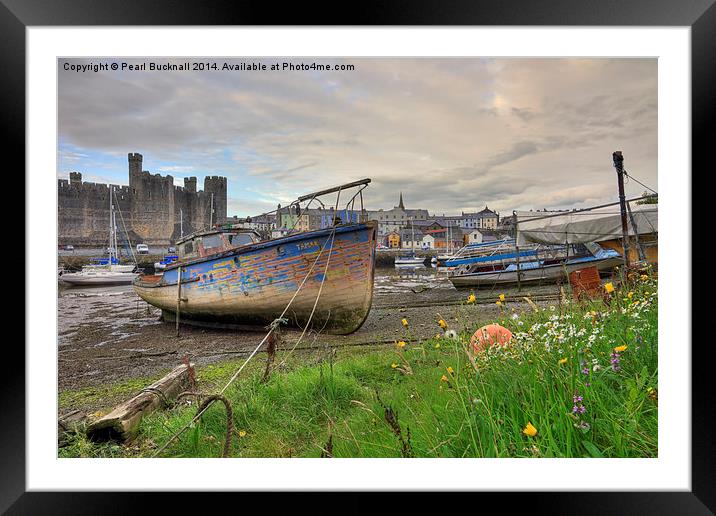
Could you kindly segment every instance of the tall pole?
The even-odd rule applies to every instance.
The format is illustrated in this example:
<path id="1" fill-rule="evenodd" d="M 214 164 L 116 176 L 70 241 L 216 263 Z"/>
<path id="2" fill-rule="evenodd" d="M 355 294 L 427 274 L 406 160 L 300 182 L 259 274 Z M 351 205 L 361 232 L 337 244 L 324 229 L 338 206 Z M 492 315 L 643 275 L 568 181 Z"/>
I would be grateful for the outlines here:
<path id="1" fill-rule="evenodd" d="M 211 197 L 210 214 L 210 229 L 213 225 L 213 201 L 214 195 L 212 191 Z"/>
<path id="2" fill-rule="evenodd" d="M 613 154 L 613 163 L 617 173 L 618 179 L 619 197 L 621 220 L 623 242 L 624 258 L 626 267 L 629 267 L 630 263 L 629 254 L 629 243 L 627 219 L 627 213 L 624 188 L 624 178 L 623 157 L 621 151 L 615 151 Z"/>
<path id="3" fill-rule="evenodd" d="M 180 238 L 183 238 L 183 211 L 180 207 Z"/>

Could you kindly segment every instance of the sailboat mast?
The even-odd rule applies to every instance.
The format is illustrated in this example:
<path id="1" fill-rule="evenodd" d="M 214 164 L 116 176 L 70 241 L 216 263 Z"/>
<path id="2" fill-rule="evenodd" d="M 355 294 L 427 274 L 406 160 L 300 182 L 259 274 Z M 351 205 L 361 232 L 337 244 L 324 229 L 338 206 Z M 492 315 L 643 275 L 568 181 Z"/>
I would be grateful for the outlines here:
<path id="1" fill-rule="evenodd" d="M 110 229 L 109 238 L 109 263 L 111 266 L 113 256 L 114 234 L 114 219 L 112 197 L 112 186 L 108 184 L 109 188 L 109 231 Z"/>
<path id="2" fill-rule="evenodd" d="M 213 210 L 214 212 L 213 205 L 213 201 L 214 195 L 212 191 L 211 197 L 210 214 L 210 229 L 213 225 Z"/>

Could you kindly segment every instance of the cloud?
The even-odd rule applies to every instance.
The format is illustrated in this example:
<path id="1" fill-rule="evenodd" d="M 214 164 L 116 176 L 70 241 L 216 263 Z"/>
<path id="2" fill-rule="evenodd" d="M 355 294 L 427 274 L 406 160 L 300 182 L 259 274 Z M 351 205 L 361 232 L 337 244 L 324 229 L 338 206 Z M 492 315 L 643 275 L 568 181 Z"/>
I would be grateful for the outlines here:
<path id="1" fill-rule="evenodd" d="M 227 175 L 230 208 L 242 216 L 311 191 L 364 177 L 374 179 L 364 198 L 371 208 L 392 208 L 402 190 L 409 205 L 441 213 L 487 205 L 507 211 L 536 207 L 563 208 L 614 199 L 616 192 L 611 152 L 622 149 L 628 171 L 650 186 L 657 187 L 657 63 L 655 59 L 601 59 L 354 58 L 348 59 L 310 59 L 321 64 L 351 63 L 356 70 L 348 72 L 108 72 L 81 74 L 59 70 L 60 173 L 78 169 L 88 174 L 126 174 L 126 152 L 142 152 L 147 170 L 181 176 Z M 628 194 L 638 194 L 642 191 L 630 184 Z"/>

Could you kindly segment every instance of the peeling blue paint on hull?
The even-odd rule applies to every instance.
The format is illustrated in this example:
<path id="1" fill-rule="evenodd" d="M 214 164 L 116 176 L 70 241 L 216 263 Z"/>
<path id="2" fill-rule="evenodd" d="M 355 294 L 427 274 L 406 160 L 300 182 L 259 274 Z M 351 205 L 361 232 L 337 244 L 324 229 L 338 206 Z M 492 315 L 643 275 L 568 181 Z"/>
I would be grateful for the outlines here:
<path id="1" fill-rule="evenodd" d="M 138 277 L 133 287 L 141 298 L 162 310 L 165 320 L 175 320 L 178 289 L 177 285 L 178 271 L 181 265 L 181 290 L 180 321 L 215 326 L 231 325 L 264 327 L 280 315 L 308 273 L 308 277 L 285 315 L 292 326 L 305 327 L 323 280 L 323 287 L 311 324 L 313 329 L 335 334 L 347 334 L 356 331 L 365 321 L 371 307 L 375 259 L 375 222 L 336 226 L 333 246 L 330 252 L 333 228 L 308 232 L 241 247 L 221 254 L 172 265 L 160 278 Z"/>

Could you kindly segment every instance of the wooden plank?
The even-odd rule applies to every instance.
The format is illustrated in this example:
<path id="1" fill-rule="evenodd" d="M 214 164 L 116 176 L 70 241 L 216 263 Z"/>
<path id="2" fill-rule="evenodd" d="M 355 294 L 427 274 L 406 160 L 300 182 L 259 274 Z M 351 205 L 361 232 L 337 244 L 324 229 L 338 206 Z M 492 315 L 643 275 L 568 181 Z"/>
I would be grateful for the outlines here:
<path id="1" fill-rule="evenodd" d="M 170 403 L 182 392 L 190 388 L 189 369 L 193 364 L 189 366 L 182 365 L 175 368 L 170 373 L 151 385 L 129 400 L 119 405 L 106 415 L 89 424 L 86 431 L 89 439 L 96 442 L 100 442 L 112 440 L 121 441 L 131 440 L 136 434 L 143 417 Z"/>

